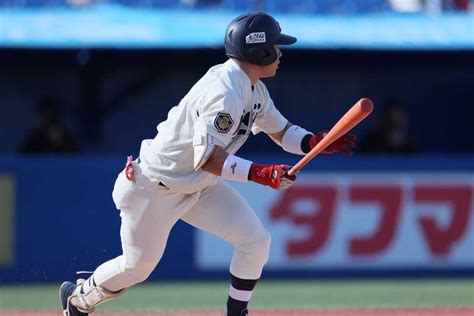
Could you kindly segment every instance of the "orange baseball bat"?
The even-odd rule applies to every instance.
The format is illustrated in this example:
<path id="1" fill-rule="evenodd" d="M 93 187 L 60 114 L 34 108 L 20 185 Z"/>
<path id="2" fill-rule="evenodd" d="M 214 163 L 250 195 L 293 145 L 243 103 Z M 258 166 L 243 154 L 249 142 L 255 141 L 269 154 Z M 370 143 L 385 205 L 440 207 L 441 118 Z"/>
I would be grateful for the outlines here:
<path id="1" fill-rule="evenodd" d="M 373 102 L 367 98 L 362 98 L 347 111 L 320 142 L 296 164 L 288 171 L 288 175 L 292 176 L 297 172 L 311 160 L 320 153 L 328 146 L 350 130 L 358 124 L 371 113 L 373 109 Z"/>

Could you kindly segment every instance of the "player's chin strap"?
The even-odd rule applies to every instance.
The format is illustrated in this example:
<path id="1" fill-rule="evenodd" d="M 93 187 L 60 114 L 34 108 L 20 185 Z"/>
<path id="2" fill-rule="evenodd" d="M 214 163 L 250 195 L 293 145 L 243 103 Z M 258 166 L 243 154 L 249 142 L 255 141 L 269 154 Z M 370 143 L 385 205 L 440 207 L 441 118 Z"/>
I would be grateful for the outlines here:
<path id="1" fill-rule="evenodd" d="M 95 311 L 95 307 L 107 301 L 117 297 L 123 294 L 127 289 L 123 289 L 117 292 L 112 292 L 107 290 L 102 287 L 90 284 L 90 289 L 87 291 L 83 291 L 83 285 L 86 280 L 81 278 L 77 280 L 77 287 L 73 293 L 68 299 L 67 305 L 71 304 L 75 306 L 80 312 L 87 313 L 91 313 Z M 69 310 L 69 305 L 64 312 L 64 316 L 70 316 L 67 311 Z M 83 273 L 92 273 L 87 271 L 80 271 L 76 274 Z M 86 281 L 89 282 L 90 278 Z"/>

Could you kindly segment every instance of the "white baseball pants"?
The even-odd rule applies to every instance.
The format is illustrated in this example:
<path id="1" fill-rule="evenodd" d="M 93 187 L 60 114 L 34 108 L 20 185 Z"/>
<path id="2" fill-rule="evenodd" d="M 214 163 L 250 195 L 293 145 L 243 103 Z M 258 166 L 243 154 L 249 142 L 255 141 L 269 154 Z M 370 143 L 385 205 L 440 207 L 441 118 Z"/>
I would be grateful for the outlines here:
<path id="1" fill-rule="evenodd" d="M 136 178 L 136 183 L 128 182 L 123 171 L 118 175 L 113 192 L 113 199 L 116 206 L 120 211 L 121 221 L 121 239 L 123 254 L 99 266 L 94 273 L 94 279 L 97 285 L 101 286 L 110 291 L 117 291 L 144 281 L 154 269 L 162 257 L 170 231 L 176 222 L 180 219 L 200 229 L 212 233 L 234 245 L 234 254 L 231 262 L 230 271 L 234 276 L 244 279 L 258 279 L 268 258 L 270 243 L 270 235 L 264 227 L 247 202 L 229 185 L 219 178 L 217 184 L 192 194 L 184 194 L 175 192 L 152 181 L 141 173 L 140 165 L 133 162 Z"/>

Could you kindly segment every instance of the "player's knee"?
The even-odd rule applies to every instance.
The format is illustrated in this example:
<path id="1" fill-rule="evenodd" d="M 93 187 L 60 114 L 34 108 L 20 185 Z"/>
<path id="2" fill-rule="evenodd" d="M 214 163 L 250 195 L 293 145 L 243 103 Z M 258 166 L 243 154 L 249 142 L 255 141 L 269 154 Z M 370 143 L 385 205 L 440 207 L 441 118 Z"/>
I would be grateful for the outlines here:
<path id="1" fill-rule="evenodd" d="M 250 235 L 246 242 L 238 247 L 243 252 L 252 255 L 254 261 L 262 266 L 268 261 L 271 242 L 271 234 L 265 229 L 263 228 L 254 232 Z"/>
<path id="2" fill-rule="evenodd" d="M 146 280 L 152 272 L 156 266 L 156 263 L 152 261 L 137 260 L 132 262 L 126 263 L 123 267 L 123 273 L 126 274 L 131 283 L 135 284 L 140 283 Z"/>
<path id="3" fill-rule="evenodd" d="M 271 236 L 269 232 L 265 229 L 263 229 L 256 240 L 256 242 L 258 250 L 261 254 L 262 265 L 263 264 L 264 264 L 268 261 L 270 249 L 271 241 Z"/>

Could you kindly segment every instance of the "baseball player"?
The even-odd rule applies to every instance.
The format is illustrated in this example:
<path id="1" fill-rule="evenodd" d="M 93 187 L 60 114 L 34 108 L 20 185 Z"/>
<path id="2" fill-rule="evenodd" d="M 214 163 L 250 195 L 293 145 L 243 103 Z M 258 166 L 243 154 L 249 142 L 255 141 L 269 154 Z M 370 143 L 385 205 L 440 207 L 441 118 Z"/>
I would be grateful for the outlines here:
<path id="1" fill-rule="evenodd" d="M 283 34 L 277 21 L 266 13 L 250 13 L 239 16 L 228 25 L 225 37 L 225 48 L 229 61 L 213 67 L 196 83 L 178 105 L 169 110 L 167 119 L 158 125 L 156 138 L 142 141 L 138 160 L 128 158 L 125 168 L 117 177 L 112 196 L 121 217 L 121 228 L 120 232 L 123 254 L 99 266 L 88 279 L 73 283 L 64 281 L 59 292 L 65 316 L 82 316 L 92 312 L 99 304 L 122 295 L 126 289 L 147 279 L 162 257 L 170 230 L 179 219 L 228 241 L 235 247 L 230 267 L 231 281 L 227 303 L 226 316 L 248 316 L 247 305 L 269 255 L 270 235 L 248 204 L 225 180 L 246 182 L 251 181 L 280 190 L 290 187 L 296 179 L 287 175 L 288 166 L 279 164 L 265 165 L 247 160 L 236 155 L 237 150 L 244 144 L 250 133 L 264 132 L 286 151 L 303 156 L 323 138 L 322 132 L 315 135 L 298 126 L 292 124 L 276 109 L 267 89 L 260 79 L 275 76 L 282 54 L 278 45 L 292 45 L 297 38 Z M 355 137 L 346 134 L 327 149 L 325 153 L 342 152 L 351 155 Z"/>

